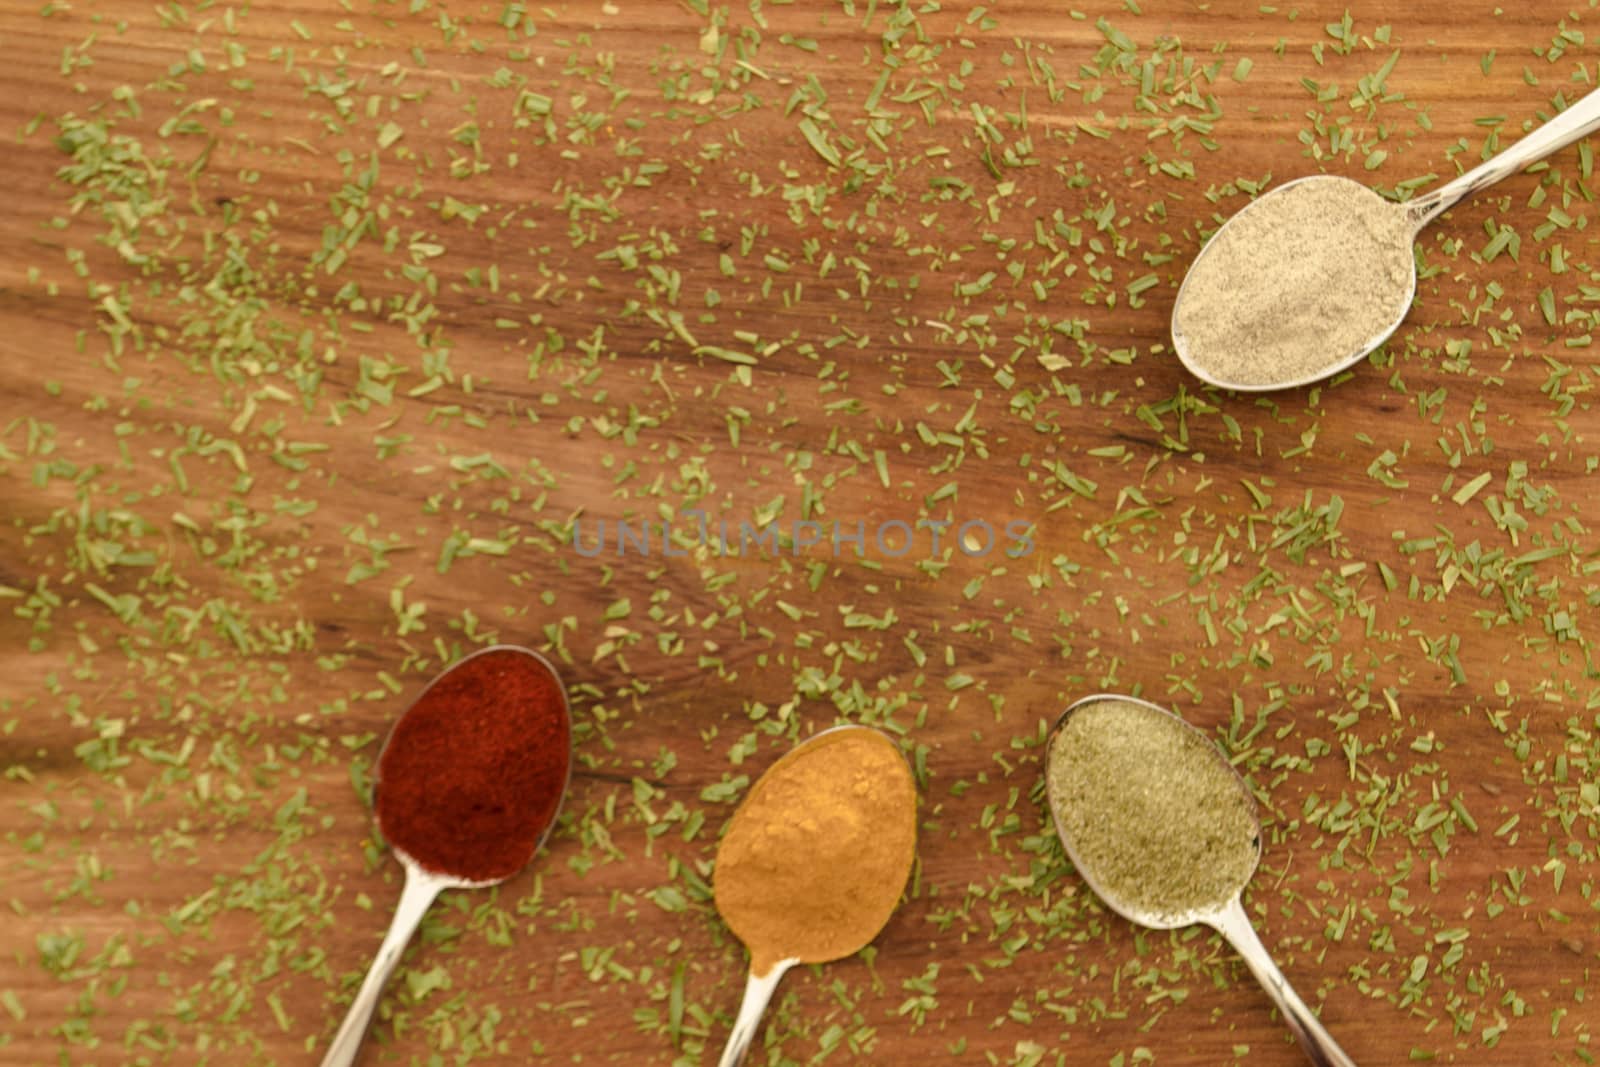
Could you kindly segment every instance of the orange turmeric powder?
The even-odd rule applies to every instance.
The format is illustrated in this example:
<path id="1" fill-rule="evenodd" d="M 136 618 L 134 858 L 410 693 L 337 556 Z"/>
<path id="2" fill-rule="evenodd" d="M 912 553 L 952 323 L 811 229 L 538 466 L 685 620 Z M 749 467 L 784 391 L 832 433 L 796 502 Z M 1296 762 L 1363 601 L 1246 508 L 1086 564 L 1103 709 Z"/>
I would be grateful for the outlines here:
<path id="1" fill-rule="evenodd" d="M 916 788 L 905 760 L 889 737 L 871 728 L 844 727 L 820 733 L 782 757 L 759 779 L 736 812 L 717 851 L 713 880 L 716 907 L 751 954 L 751 975 L 761 978 L 784 959 L 817 964 L 851 955 L 867 945 L 887 922 L 906 887 L 915 854 Z"/>

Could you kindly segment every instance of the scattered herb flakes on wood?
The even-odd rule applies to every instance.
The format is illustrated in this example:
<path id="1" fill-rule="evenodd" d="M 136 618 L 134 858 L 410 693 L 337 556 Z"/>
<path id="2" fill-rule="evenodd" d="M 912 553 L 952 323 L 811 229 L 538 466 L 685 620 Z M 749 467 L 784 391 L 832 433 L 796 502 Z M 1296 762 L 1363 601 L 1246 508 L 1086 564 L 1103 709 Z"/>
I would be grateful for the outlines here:
<path id="1" fill-rule="evenodd" d="M 800 737 L 839 721 L 867 722 L 900 739 L 922 789 L 920 849 L 908 902 L 866 955 L 789 981 L 768 1015 L 767 1062 L 1299 1063 L 1232 956 L 1204 933 L 1150 934 L 1112 920 L 1068 867 L 1041 808 L 1043 731 L 1063 705 L 1092 690 L 1126 690 L 1172 706 L 1215 736 L 1255 788 L 1270 839 L 1247 901 L 1274 953 L 1358 1060 L 1593 1062 L 1600 812 L 1592 407 L 1594 148 L 1583 143 L 1455 210 L 1420 238 L 1418 305 L 1390 343 L 1332 383 L 1266 398 L 1217 394 L 1181 373 L 1166 336 L 1175 289 L 1200 243 L 1255 194 L 1302 173 L 1342 173 L 1403 199 L 1476 163 L 1590 88 L 1592 17 L 1531 6 L 1457 13 L 1239 4 L 1200 13 L 1146 0 L 1066 10 L 897 4 L 463 7 L 418 0 L 336 10 L 52 3 L 4 14 L 13 205 L 3 274 L 0 577 L 0 843 L 8 877 L 0 1055 L 26 1061 L 305 1063 L 337 1025 L 400 886 L 375 841 L 368 800 L 377 745 L 410 692 L 465 651 L 501 640 L 536 646 L 559 663 L 575 705 L 576 781 L 557 830 L 529 873 L 482 897 L 446 896 L 421 928 L 430 950 L 393 982 L 378 1021 L 396 1060 L 710 1063 L 738 1003 L 742 952 L 710 908 L 710 860 L 732 809 L 763 768 Z"/>

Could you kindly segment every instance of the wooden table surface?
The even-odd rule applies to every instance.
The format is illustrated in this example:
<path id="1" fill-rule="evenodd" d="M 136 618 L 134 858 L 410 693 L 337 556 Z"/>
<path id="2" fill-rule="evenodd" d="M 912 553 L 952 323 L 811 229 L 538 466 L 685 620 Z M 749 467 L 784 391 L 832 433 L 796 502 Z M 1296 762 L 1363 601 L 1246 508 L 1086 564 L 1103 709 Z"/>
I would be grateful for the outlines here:
<path id="1" fill-rule="evenodd" d="M 1310 172 L 1349 174 L 1398 197 L 1459 173 L 1592 87 L 1600 25 L 1582 5 L 1337 2 L 909 3 L 106 3 L 0 0 L 6 210 L 0 233 L 0 1062 L 22 1064 L 313 1064 L 344 1011 L 399 895 L 399 868 L 375 844 L 366 793 L 376 744 L 427 676 L 476 645 L 520 642 L 555 658 L 574 696 L 578 766 L 560 823 L 531 869 L 496 891 L 442 897 L 385 999 L 362 1063 L 714 1063 L 737 1008 L 745 956 L 717 919 L 707 888 L 718 834 L 751 780 L 797 739 L 842 720 L 881 725 L 902 741 L 921 783 L 919 862 L 906 900 L 868 955 L 786 977 L 752 1062 L 1182 1065 L 1303 1063 L 1243 965 L 1209 931 L 1141 932 L 1098 906 L 1064 858 L 1041 809 L 1040 741 L 1062 706 L 1091 691 L 1136 691 L 1215 733 L 1263 800 L 1268 840 L 1247 901 L 1265 944 L 1358 1063 L 1579 1064 L 1600 1057 L 1600 745 L 1593 334 L 1599 316 L 1592 147 L 1571 148 L 1457 208 L 1420 237 L 1418 302 L 1388 348 L 1326 387 L 1255 397 L 1204 389 L 1164 348 L 1175 286 L 1205 235 L 1260 188 Z M 786 540 L 741 546 L 738 527 L 771 522 Z"/>

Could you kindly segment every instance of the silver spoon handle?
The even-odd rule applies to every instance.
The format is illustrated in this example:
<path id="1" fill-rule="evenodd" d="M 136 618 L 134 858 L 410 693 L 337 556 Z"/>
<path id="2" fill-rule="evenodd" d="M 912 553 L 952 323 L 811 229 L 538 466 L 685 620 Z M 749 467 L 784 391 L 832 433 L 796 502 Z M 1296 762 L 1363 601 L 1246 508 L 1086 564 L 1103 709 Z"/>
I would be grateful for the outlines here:
<path id="1" fill-rule="evenodd" d="M 1235 896 L 1222 912 L 1209 921 L 1232 945 L 1276 1005 L 1310 1061 L 1318 1067 L 1356 1067 L 1354 1061 L 1342 1050 L 1306 1004 L 1292 988 L 1254 931 L 1239 897 Z"/>
<path id="2" fill-rule="evenodd" d="M 781 961 L 772 967 L 766 975 L 758 977 L 753 971 L 749 974 L 739 1013 L 719 1062 L 719 1067 L 738 1067 L 743 1061 L 747 1051 L 757 1034 L 764 1011 L 782 976 L 796 961 L 791 959 Z"/>
<path id="3" fill-rule="evenodd" d="M 389 929 L 358 992 L 322 1061 L 321 1067 L 347 1067 L 354 1063 L 369 1023 L 378 1003 L 383 988 L 399 961 L 406 945 L 434 899 L 447 884 L 408 862 L 404 887 Z"/>
<path id="4" fill-rule="evenodd" d="M 1405 205 L 1413 225 L 1419 229 L 1461 199 L 1505 178 L 1600 129 L 1600 88 L 1590 92 L 1550 120 L 1495 156 L 1444 185 L 1416 198 Z"/>

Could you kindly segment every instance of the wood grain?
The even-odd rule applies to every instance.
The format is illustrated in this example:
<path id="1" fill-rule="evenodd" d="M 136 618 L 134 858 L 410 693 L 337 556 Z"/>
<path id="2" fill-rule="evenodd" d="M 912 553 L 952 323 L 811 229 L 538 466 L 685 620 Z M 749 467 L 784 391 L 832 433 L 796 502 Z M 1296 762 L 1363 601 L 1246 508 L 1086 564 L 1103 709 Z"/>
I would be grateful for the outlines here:
<path id="1" fill-rule="evenodd" d="M 733 800 L 792 740 L 845 718 L 891 729 L 919 767 L 924 811 L 914 887 L 871 955 L 786 978 L 757 1062 L 1282 1065 L 1303 1062 L 1244 970 L 1213 936 L 1139 932 L 1098 906 L 1064 860 L 1039 803 L 1042 734 L 1065 704 L 1091 691 L 1136 690 L 1218 733 L 1271 814 L 1265 859 L 1248 899 L 1264 941 L 1358 1063 L 1577 1064 L 1595 1057 L 1597 750 L 1592 412 L 1593 176 L 1576 148 L 1456 209 L 1421 238 L 1418 305 L 1387 352 L 1331 386 L 1259 399 L 1202 390 L 1163 349 L 1173 292 L 1201 239 L 1259 184 L 1326 170 L 1380 185 L 1455 173 L 1591 87 L 1591 16 L 1543 4 L 1354 4 L 1344 4 L 894 5 L 449 4 L 33 5 L 0 0 L 7 210 L 0 233 L 0 843 L 2 1060 L 17 1063 L 314 1064 L 381 936 L 400 878 L 373 841 L 364 789 L 376 742 L 430 673 L 477 643 L 513 640 L 557 656 L 576 701 L 580 763 L 560 826 L 531 870 L 494 893 L 443 897 L 382 1011 L 363 1063 L 713 1063 L 737 1006 L 745 959 L 700 891 Z M 579 552 L 600 524 L 658 522 L 696 508 L 735 531 L 778 501 L 781 520 L 867 525 L 869 554 L 822 544 L 749 554 Z M 884 551 L 869 538 L 886 521 L 1032 522 L 1030 554 Z M 61 135 L 85 129 L 139 146 L 144 162 L 99 151 L 77 185 Z M 134 229 L 114 203 L 158 204 Z M 1519 244 L 1484 255 L 1502 225 Z M 1388 80 L 1359 97 L 1396 48 Z"/>

